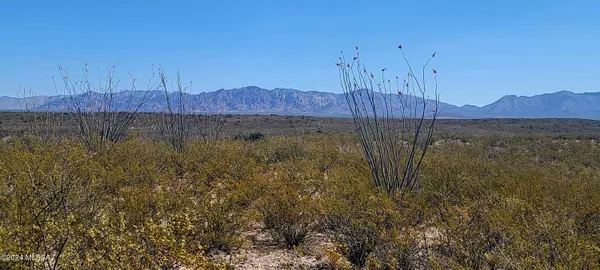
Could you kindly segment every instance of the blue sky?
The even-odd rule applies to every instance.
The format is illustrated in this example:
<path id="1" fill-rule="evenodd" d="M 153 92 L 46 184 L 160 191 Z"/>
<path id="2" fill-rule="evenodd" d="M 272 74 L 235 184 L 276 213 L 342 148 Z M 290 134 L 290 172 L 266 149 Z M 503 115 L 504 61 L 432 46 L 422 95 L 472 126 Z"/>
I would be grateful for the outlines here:
<path id="1" fill-rule="evenodd" d="M 439 70 L 440 91 L 443 101 L 458 105 L 469 104 L 481 105 L 489 103 L 507 94 L 529 95 L 566 90 L 577 92 L 599 92 L 600 64 L 600 1 L 524 1 L 505 0 L 501 1 L 364 1 L 286 0 L 227 1 L 30 1 L 5 0 L 0 9 L 0 95 L 16 96 L 19 85 L 40 94 L 55 94 L 51 76 L 58 74 L 58 66 L 62 65 L 76 75 L 85 62 L 106 72 L 109 61 L 121 58 L 116 74 L 125 82 L 129 72 L 143 81 L 151 74 L 153 64 L 162 64 L 171 76 L 179 69 L 184 80 L 193 82 L 192 92 L 198 92 L 254 85 L 269 89 L 278 87 L 335 92 L 341 92 L 335 63 L 341 49 L 351 54 L 355 44 L 360 45 L 362 58 L 371 69 L 389 68 L 390 72 L 405 73 L 397 46 L 401 42 L 412 62 L 419 65 L 435 50 L 438 55 L 431 65 Z"/>

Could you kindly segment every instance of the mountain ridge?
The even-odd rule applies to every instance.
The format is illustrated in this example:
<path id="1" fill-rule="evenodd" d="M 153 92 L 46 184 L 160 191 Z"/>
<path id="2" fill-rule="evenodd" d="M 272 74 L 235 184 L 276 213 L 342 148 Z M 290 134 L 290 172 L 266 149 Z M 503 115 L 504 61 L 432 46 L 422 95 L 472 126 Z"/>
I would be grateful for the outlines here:
<path id="1" fill-rule="evenodd" d="M 343 93 L 337 93 L 314 91 L 304 91 L 288 88 L 280 88 L 266 89 L 256 86 L 248 86 L 240 88 L 222 89 L 194 94 L 186 94 L 186 99 L 191 113 L 261 114 L 280 114 L 333 117 L 350 117 L 350 112 Z M 506 95 L 489 104 L 481 106 L 469 105 L 456 106 L 448 103 L 440 103 L 441 110 L 440 117 L 446 118 L 580 118 L 600 120 L 600 92 L 593 92 L 575 93 L 567 90 L 563 90 L 558 92 L 529 96 Z M 66 96 L 56 95 L 57 96 L 41 95 L 28 98 L 0 97 L 0 111 L 13 111 L 24 110 L 24 105 L 28 104 L 36 110 L 47 109 L 57 111 L 65 109 Z M 164 111 L 164 91 L 152 91 L 148 93 L 146 102 L 139 110 L 144 112 L 153 112 Z M 131 91 L 126 90 L 115 93 L 116 99 L 123 103 Z M 145 91 L 139 91 L 133 95 L 139 99 Z M 394 109 L 400 109 L 400 102 L 394 100 Z M 428 111 L 433 108 L 432 102 L 428 102 L 427 107 Z M 114 108 L 123 108 L 124 104 L 117 103 Z M 81 95 L 76 98 L 84 100 Z M 169 93 L 174 97 L 176 93 Z"/>

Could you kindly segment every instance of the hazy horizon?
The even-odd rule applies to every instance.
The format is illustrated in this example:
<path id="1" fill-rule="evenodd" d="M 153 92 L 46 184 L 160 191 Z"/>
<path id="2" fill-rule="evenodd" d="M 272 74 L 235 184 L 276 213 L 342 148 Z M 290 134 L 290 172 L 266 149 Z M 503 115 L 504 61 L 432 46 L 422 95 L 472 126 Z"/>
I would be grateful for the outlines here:
<path id="1" fill-rule="evenodd" d="M 109 62 L 121 58 L 117 71 L 122 87 L 127 88 L 128 72 L 139 78 L 138 88 L 144 88 L 153 64 L 162 64 L 172 78 L 179 69 L 184 81 L 192 81 L 192 93 L 211 91 L 255 85 L 267 89 L 280 88 L 341 93 L 335 63 L 341 50 L 352 56 L 355 45 L 360 45 L 362 58 L 370 69 L 389 68 L 389 72 L 404 74 L 405 68 L 396 45 L 402 43 L 413 64 L 418 66 L 436 50 L 437 55 L 430 65 L 439 71 L 439 82 L 442 101 L 459 106 L 467 104 L 481 106 L 491 103 L 505 95 L 529 96 L 566 90 L 578 93 L 599 91 L 593 79 L 600 69 L 595 63 L 600 59 L 599 47 L 600 19 L 595 15 L 600 3 L 589 1 L 541 1 L 537 2 L 505 1 L 500 2 L 462 1 L 439 1 L 422 3 L 403 3 L 396 1 L 380 1 L 376 3 L 353 1 L 305 1 L 299 2 L 265 1 L 179 2 L 171 3 L 152 1 L 141 3 L 113 1 L 98 3 L 67 1 L 57 3 L 42 1 L 8 1 L 0 12 L 0 30 L 5 41 L 0 44 L 0 73 L 4 75 L 0 83 L 0 96 L 16 97 L 19 87 L 30 89 L 37 95 L 55 95 L 51 77 L 58 74 L 58 65 L 68 68 L 74 78 L 86 62 L 105 73 Z"/>

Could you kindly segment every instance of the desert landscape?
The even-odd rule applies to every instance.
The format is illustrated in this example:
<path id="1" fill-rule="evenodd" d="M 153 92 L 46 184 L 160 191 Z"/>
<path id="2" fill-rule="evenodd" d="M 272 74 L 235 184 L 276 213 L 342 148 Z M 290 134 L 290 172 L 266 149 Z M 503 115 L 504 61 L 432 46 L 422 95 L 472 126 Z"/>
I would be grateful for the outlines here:
<path id="1" fill-rule="evenodd" d="M 438 120 L 437 131 L 423 165 L 420 188 L 392 197 L 374 186 L 359 143 L 352 131 L 352 119 L 278 116 L 223 115 L 222 137 L 207 142 L 199 133 L 191 136 L 184 151 L 175 151 L 162 141 L 158 132 L 150 126 L 152 114 L 141 114 L 131 129 L 131 136 L 119 143 L 108 143 L 105 149 L 91 154 L 77 138 L 73 125 L 65 124 L 55 138 L 43 141 L 30 136 L 41 132 L 29 129 L 34 113 L 1 113 L 2 139 L 0 160 L 2 180 L 2 246 L 4 250 L 52 254 L 61 253 L 37 264 L 4 263 L 3 268 L 44 266 L 51 262 L 66 268 L 131 268 L 343 269 L 359 266 L 370 268 L 545 268 L 594 268 L 598 263 L 600 171 L 599 121 L 573 119 L 510 119 Z"/>
<path id="2" fill-rule="evenodd" d="M 600 90 L 595 79 L 600 74 L 599 1 L 445 1 L 267 0 L 229 1 L 3 1 L 0 15 L 0 269 L 158 269 L 162 270 L 217 269 L 390 269 L 600 269 Z"/>

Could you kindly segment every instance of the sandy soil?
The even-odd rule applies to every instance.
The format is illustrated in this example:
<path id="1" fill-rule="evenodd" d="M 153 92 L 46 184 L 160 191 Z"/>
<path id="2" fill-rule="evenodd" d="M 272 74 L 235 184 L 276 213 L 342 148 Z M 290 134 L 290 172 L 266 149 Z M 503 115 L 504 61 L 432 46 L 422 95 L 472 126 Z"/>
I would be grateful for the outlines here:
<path id="1" fill-rule="evenodd" d="M 236 269 L 330 269 L 330 267 L 324 249 L 333 245 L 324 235 L 319 234 L 315 234 L 309 237 L 301 248 L 288 250 L 285 245 L 273 239 L 269 233 L 263 229 L 260 224 L 255 224 L 250 231 L 246 233 L 246 237 L 249 241 L 239 249 L 229 254 L 214 254 L 210 260 L 218 262 L 231 264 Z"/>

